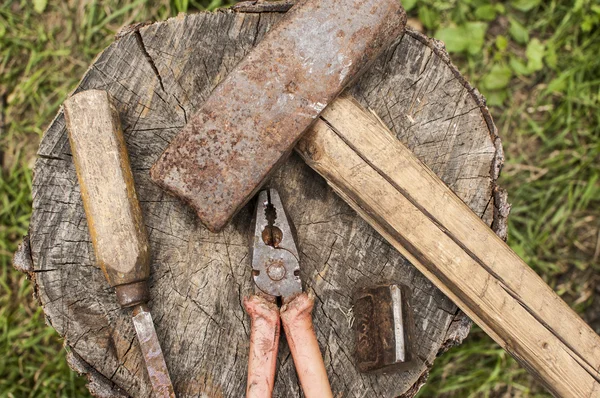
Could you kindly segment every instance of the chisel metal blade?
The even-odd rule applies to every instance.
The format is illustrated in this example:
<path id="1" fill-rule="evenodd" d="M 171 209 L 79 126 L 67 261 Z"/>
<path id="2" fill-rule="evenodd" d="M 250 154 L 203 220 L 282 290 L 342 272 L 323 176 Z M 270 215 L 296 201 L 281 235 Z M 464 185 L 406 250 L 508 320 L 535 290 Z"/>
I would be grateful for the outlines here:
<path id="1" fill-rule="evenodd" d="M 155 397 L 175 398 L 175 394 L 162 351 L 158 339 L 151 315 L 146 305 L 139 305 L 134 308 L 133 313 L 133 322 L 147 369 L 148 375 L 154 391 Z"/>

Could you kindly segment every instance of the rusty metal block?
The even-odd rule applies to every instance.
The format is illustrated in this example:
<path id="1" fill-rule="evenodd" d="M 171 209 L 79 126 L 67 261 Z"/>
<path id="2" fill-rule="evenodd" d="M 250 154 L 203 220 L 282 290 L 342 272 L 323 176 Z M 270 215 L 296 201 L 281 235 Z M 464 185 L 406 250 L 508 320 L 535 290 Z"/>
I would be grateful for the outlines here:
<path id="1" fill-rule="evenodd" d="M 355 352 L 358 370 L 362 372 L 387 371 L 399 371 L 408 368 L 413 359 L 414 329 L 414 322 L 409 302 L 409 291 L 407 286 L 392 284 L 361 288 L 354 294 L 354 309 L 356 336 L 356 348 Z"/>
<path id="2" fill-rule="evenodd" d="M 222 229 L 234 214 L 255 194 L 272 171 L 289 153 L 304 131 L 330 102 L 374 59 L 401 33 L 405 25 L 406 16 L 398 0 L 306 0 L 296 4 L 256 47 L 226 78 L 216 89 L 156 162 L 151 171 L 151 177 L 161 187 L 180 197 L 195 209 L 201 221 L 213 232 Z"/>

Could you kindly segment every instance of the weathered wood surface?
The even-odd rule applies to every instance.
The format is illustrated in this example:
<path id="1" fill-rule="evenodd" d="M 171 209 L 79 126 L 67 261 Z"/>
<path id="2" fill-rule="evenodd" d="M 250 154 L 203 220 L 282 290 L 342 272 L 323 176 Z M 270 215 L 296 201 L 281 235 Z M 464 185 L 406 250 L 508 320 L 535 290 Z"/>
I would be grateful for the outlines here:
<path id="1" fill-rule="evenodd" d="M 94 88 L 108 90 L 117 102 L 152 251 L 151 276 L 151 310 L 178 396 L 242 397 L 246 378 L 249 321 L 240 301 L 253 290 L 248 253 L 248 241 L 252 203 L 247 206 L 222 233 L 212 234 L 202 227 L 191 210 L 150 183 L 147 171 L 192 113 L 218 83 L 281 16 L 277 13 L 234 13 L 229 11 L 182 16 L 160 23 L 132 28 L 125 32 L 95 60 L 76 91 Z M 270 184 L 278 189 L 297 230 L 304 286 L 316 295 L 314 322 L 334 394 L 346 397 L 412 396 L 423 382 L 437 352 L 463 340 L 471 326 L 467 317 L 350 208 L 295 154 L 275 174 Z M 95 262 L 61 111 L 48 129 L 40 146 L 33 187 L 33 211 L 29 237 L 18 257 L 18 265 L 33 275 L 37 296 L 50 323 L 65 339 L 71 365 L 90 378 L 90 390 L 99 396 L 150 396 L 150 388 L 129 315 L 122 311 Z M 499 231 L 505 231 L 506 200 L 497 193 L 495 183 L 502 160 L 501 145 L 482 99 L 454 69 L 440 45 L 410 31 L 396 41 L 351 90 L 360 101 L 377 112 L 398 137 L 454 189 L 477 214 Z M 412 286 L 419 359 L 412 370 L 399 374 L 359 375 L 353 363 L 351 291 L 360 284 L 391 281 Z M 275 393 L 277 397 L 299 396 L 300 390 L 286 343 L 281 343 Z"/>
<path id="2" fill-rule="evenodd" d="M 516 254 L 433 173 L 406 148 L 380 120 L 350 96 L 343 96 L 327 107 L 296 148 L 310 166 L 325 178 L 332 188 L 401 253 L 527 370 L 540 379 L 556 397 L 585 397 L 600 396 L 600 337 Z"/>
<path id="3" fill-rule="evenodd" d="M 68 132 L 72 157 L 75 167 L 91 240 L 94 246 L 94 253 L 98 264 L 105 274 L 110 286 L 125 285 L 145 280 L 149 277 L 149 245 L 135 188 L 127 151 L 118 112 L 106 91 L 98 90 L 89 90 L 69 98 L 63 105 L 64 116 Z M 94 134 L 94 139 L 90 139 L 90 134 Z"/>

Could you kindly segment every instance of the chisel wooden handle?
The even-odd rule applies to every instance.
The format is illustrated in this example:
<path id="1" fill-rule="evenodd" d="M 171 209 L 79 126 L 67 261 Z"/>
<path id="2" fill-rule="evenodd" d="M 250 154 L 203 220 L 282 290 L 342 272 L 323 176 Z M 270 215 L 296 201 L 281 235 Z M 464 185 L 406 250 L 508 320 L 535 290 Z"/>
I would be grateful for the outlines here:
<path id="1" fill-rule="evenodd" d="M 270 302 L 261 296 L 254 295 L 244 300 L 244 306 L 251 319 L 250 350 L 248 365 L 248 372 L 246 392 L 246 398 L 270 398 L 272 395 L 275 377 L 277 356 L 280 333 L 280 322 L 279 309 L 275 303 Z"/>
<path id="2" fill-rule="evenodd" d="M 64 103 L 64 112 L 71 148 L 96 259 L 111 286 L 115 287 L 119 302 L 124 308 L 147 301 L 148 293 L 145 281 L 149 275 L 149 250 L 147 237 L 135 188 L 118 113 L 108 93 L 100 90 L 88 90 L 74 95 Z"/>
<path id="3" fill-rule="evenodd" d="M 283 306 L 280 312 L 281 318 L 298 377 L 300 381 L 304 395 L 308 398 L 332 398 L 333 396 L 321 353 L 317 341 L 312 321 L 312 312 L 314 300 L 305 293 L 301 293 L 289 303 Z"/>

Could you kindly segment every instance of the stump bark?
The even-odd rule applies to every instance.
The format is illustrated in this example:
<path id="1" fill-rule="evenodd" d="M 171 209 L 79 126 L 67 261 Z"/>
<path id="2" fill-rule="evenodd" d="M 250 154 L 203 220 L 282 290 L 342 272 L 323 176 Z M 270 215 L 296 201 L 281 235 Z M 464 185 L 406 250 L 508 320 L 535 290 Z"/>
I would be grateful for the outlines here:
<path id="1" fill-rule="evenodd" d="M 177 396 L 236 397 L 244 395 L 249 344 L 249 320 L 242 307 L 242 298 L 253 291 L 248 248 L 253 203 L 248 204 L 222 233 L 212 234 L 202 227 L 191 210 L 150 183 L 148 169 L 195 110 L 226 75 L 281 17 L 289 2 L 281 7 L 243 6 L 238 13 L 231 10 L 180 16 L 157 24 L 132 26 L 117 36 L 116 41 L 97 57 L 76 90 L 101 89 L 109 91 L 118 105 L 152 251 L 150 305 Z M 471 325 L 467 317 L 385 241 L 328 187 L 325 182 L 293 153 L 267 184 L 278 189 L 296 229 L 304 287 L 315 294 L 314 324 L 334 394 L 340 397 L 412 397 L 425 381 L 436 355 L 465 339 Z M 15 267 L 29 273 L 49 323 L 63 336 L 71 367 L 88 377 L 90 391 L 97 396 L 151 397 L 150 386 L 129 314 L 119 308 L 115 296 L 95 263 L 61 110 L 45 133 L 38 154 L 33 185 L 33 213 L 28 236 L 15 257 Z M 503 159 L 501 144 L 483 98 L 464 79 L 450 61 L 441 43 L 407 30 L 349 90 L 358 100 L 375 111 L 397 136 L 499 234 L 505 234 L 508 204 L 495 184 Z M 382 282 L 402 282 L 411 288 L 416 331 L 417 360 L 410 371 L 368 376 L 358 373 L 353 361 L 354 339 L 351 294 L 357 286 Z M 287 344 L 281 341 L 274 397 L 302 396 Z"/>

